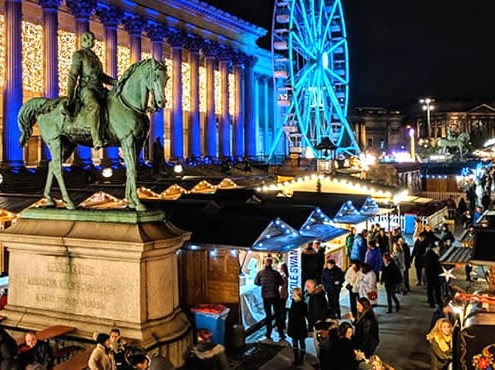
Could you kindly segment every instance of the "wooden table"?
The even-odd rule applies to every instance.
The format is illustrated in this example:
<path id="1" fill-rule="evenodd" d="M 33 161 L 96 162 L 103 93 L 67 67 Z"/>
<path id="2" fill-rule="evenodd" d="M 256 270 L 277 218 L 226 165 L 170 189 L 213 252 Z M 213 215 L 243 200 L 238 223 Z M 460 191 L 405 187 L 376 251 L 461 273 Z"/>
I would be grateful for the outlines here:
<path id="1" fill-rule="evenodd" d="M 62 362 L 54 367 L 53 370 L 80 370 L 84 369 L 88 366 L 88 362 L 91 355 L 95 347 L 91 347 L 77 354 L 68 360 Z"/>
<path id="2" fill-rule="evenodd" d="M 43 340 L 48 341 L 52 339 L 55 339 L 76 330 L 76 327 L 67 326 L 61 325 L 56 325 L 41 330 L 36 332 L 38 340 Z M 17 344 L 19 345 L 25 342 L 25 336 L 16 339 Z"/>

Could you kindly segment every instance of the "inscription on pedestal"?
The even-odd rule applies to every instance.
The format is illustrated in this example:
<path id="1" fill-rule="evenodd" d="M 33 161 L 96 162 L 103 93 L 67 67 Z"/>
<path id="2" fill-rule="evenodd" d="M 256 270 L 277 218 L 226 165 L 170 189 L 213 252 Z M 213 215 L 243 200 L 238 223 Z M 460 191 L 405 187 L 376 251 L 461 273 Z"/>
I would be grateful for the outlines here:
<path id="1" fill-rule="evenodd" d="M 127 280 L 125 270 L 129 271 L 133 267 L 123 262 L 95 260 L 91 262 L 52 256 L 37 256 L 37 259 L 46 260 L 35 265 L 27 261 L 27 255 L 19 254 L 13 256 L 12 266 L 23 266 L 15 269 L 10 281 L 12 294 L 9 298 L 9 303 L 26 306 L 26 302 L 31 302 L 33 308 L 54 310 L 65 313 L 92 315 L 121 320 L 135 318 L 140 314 L 133 307 L 129 307 L 124 303 L 131 301 L 133 294 L 139 295 L 137 282 Z"/>

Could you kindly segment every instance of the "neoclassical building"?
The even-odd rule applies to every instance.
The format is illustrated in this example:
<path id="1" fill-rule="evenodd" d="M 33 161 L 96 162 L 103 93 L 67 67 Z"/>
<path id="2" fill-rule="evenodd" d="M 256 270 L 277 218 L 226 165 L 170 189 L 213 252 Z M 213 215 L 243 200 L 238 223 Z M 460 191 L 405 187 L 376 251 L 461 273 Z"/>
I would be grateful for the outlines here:
<path id="1" fill-rule="evenodd" d="M 151 117 L 150 143 L 160 139 L 166 160 L 207 157 L 214 158 L 254 158 L 267 152 L 277 126 L 271 76 L 271 53 L 257 46 L 256 41 L 268 31 L 197 0 L 134 1 L 59 0 L 5 0 L 0 3 L 0 29 L 5 37 L 0 39 L 0 84 L 2 91 L 0 118 L 2 133 L 1 167 L 5 169 L 40 165 L 48 155 L 36 131 L 25 149 L 18 146 L 19 130 L 17 126 L 17 113 L 25 100 L 38 96 L 54 98 L 65 94 L 72 55 L 77 49 L 80 35 L 89 29 L 97 36 L 95 51 L 104 64 L 105 72 L 113 77 L 120 77 L 128 66 L 144 58 L 152 57 L 165 62 L 170 77 L 166 87 L 167 103 L 165 109 Z M 118 164 L 118 148 L 108 148 L 97 152 L 79 146 L 72 160 L 73 165 L 89 165 L 96 159 L 105 164 Z M 153 145 L 149 145 L 144 154 L 148 158 L 152 158 Z"/>

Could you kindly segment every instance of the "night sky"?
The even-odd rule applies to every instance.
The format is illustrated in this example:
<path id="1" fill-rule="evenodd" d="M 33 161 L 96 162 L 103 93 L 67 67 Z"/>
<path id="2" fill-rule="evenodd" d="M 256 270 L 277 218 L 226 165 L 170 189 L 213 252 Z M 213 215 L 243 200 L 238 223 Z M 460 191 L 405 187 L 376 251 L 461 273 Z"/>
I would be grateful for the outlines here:
<path id="1" fill-rule="evenodd" d="M 438 0 L 342 0 L 348 32 L 350 72 L 350 106 L 381 106 L 391 108 L 414 102 L 421 97 L 430 96 L 438 100 L 459 99 L 480 99 L 495 101 L 495 0 L 454 1 Z M 207 0 L 207 2 L 246 20 L 270 30 L 274 0 Z M 270 48 L 270 40 L 268 36 L 263 44 L 266 48 Z"/>

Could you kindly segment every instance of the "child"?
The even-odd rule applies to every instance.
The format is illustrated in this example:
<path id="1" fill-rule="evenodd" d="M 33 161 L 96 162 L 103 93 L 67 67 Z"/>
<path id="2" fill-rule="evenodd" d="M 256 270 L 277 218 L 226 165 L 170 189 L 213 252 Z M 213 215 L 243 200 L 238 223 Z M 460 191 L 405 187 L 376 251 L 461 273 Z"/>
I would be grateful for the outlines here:
<path id="1" fill-rule="evenodd" d="M 293 364 L 297 366 L 302 364 L 304 362 L 306 351 L 305 339 L 308 335 L 307 323 L 308 311 L 307 303 L 303 299 L 303 290 L 297 287 L 292 290 L 292 301 L 288 317 L 288 334 L 292 339 L 294 358 Z"/>

